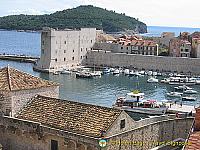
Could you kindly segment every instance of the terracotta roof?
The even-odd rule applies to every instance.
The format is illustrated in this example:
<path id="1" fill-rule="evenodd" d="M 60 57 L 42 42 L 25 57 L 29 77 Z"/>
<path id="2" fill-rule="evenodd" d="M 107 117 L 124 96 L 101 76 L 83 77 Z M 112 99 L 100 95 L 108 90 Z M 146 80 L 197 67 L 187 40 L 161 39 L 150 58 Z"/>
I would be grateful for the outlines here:
<path id="1" fill-rule="evenodd" d="M 149 40 L 132 40 L 131 43 L 131 45 L 138 46 L 156 46 L 156 42 Z"/>
<path id="2" fill-rule="evenodd" d="M 196 132 L 193 132 L 190 136 L 188 142 L 189 143 L 185 148 L 185 150 L 200 150 L 200 131 Z"/>
<path id="3" fill-rule="evenodd" d="M 7 67 L 0 69 L 0 91 L 12 91 L 23 90 L 39 88 L 43 87 L 54 86 L 59 84 L 56 84 L 56 83 L 41 79 L 37 77 L 35 77 L 27 73 L 25 73 L 15 69 L 8 66 L 9 67 Z"/>
<path id="4" fill-rule="evenodd" d="M 81 134 L 93 137 L 99 137 L 101 136 L 100 131 L 105 131 L 105 133 L 121 113 L 123 111 L 115 109 L 93 105 L 81 103 L 65 100 L 56 99 L 37 95 L 37 96 L 32 99 L 32 100 L 16 117 L 21 119 L 35 121 L 33 122 L 38 122 L 44 125 L 63 130 Z"/>

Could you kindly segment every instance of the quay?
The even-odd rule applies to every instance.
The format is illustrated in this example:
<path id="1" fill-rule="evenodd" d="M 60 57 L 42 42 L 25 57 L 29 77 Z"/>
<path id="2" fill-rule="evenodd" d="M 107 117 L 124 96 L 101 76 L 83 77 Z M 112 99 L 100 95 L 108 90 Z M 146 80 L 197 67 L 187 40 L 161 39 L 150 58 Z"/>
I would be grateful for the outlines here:
<path id="1" fill-rule="evenodd" d="M 175 112 L 182 113 L 188 113 L 192 112 L 192 114 L 195 114 L 196 110 L 195 112 L 195 107 L 194 106 L 184 105 L 181 106 L 180 104 L 172 104 L 170 107 L 170 103 L 166 103 L 166 104 L 168 107 L 167 112 L 170 113 L 177 113 Z"/>
<path id="2" fill-rule="evenodd" d="M 24 62 L 31 63 L 35 64 L 36 62 L 39 58 L 39 57 L 28 56 L 22 55 L 18 55 L 4 54 L 0 54 L 0 60 L 8 60 L 15 61 Z"/>

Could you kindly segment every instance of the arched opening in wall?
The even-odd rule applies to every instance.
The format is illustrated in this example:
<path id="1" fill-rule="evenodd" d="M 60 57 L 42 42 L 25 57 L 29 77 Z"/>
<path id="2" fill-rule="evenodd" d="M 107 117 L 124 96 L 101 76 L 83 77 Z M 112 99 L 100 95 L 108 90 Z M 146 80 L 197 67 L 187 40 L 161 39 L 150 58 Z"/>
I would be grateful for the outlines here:
<path id="1" fill-rule="evenodd" d="M 66 150 L 75 150 L 75 142 L 71 141 L 70 140 L 67 144 L 67 146 Z"/>
<path id="2" fill-rule="evenodd" d="M 77 150 L 86 150 L 86 148 L 84 144 L 78 143 L 77 146 Z"/>

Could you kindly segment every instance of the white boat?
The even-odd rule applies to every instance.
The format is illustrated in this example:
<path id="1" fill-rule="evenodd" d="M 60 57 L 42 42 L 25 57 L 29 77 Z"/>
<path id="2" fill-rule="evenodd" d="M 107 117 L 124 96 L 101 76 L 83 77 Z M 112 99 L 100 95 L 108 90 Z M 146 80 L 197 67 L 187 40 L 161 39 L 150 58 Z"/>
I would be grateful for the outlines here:
<path id="1" fill-rule="evenodd" d="M 102 75 L 102 71 L 94 71 L 90 73 L 92 76 L 101 76 Z"/>
<path id="2" fill-rule="evenodd" d="M 129 73 L 129 76 L 134 76 L 135 74 L 135 73 L 132 69 Z"/>
<path id="3" fill-rule="evenodd" d="M 54 70 L 53 75 L 59 75 L 59 72 L 55 71 Z"/>
<path id="4" fill-rule="evenodd" d="M 194 90 L 186 90 L 185 89 L 184 94 L 197 94 L 198 92 Z"/>
<path id="5" fill-rule="evenodd" d="M 108 68 L 104 68 L 103 71 L 104 74 L 110 73 L 112 71 Z"/>
<path id="6" fill-rule="evenodd" d="M 169 83 L 170 82 L 169 78 L 165 78 L 159 82 L 163 83 Z"/>
<path id="7" fill-rule="evenodd" d="M 125 75 L 129 75 L 130 72 L 129 69 L 125 69 L 124 72 Z"/>
<path id="8" fill-rule="evenodd" d="M 112 68 L 110 68 L 110 72 L 113 72 L 117 69 Z"/>
<path id="9" fill-rule="evenodd" d="M 147 74 L 148 76 L 152 76 L 153 72 L 152 71 L 148 71 Z"/>
<path id="10" fill-rule="evenodd" d="M 153 77 L 151 77 L 146 81 L 149 83 L 158 83 L 159 81 L 159 80 Z"/>
<path id="11" fill-rule="evenodd" d="M 131 70 L 129 73 L 130 76 L 143 76 L 137 71 Z"/>
<path id="12" fill-rule="evenodd" d="M 196 97 L 182 97 L 182 101 L 196 101 Z"/>
<path id="13" fill-rule="evenodd" d="M 138 72 L 140 73 L 138 74 L 145 75 L 145 71 L 143 70 Z"/>
<path id="14" fill-rule="evenodd" d="M 171 85 L 194 85 L 197 83 L 194 81 L 188 79 L 190 78 L 185 77 L 187 78 L 175 77 L 170 77 L 169 80 L 170 80 L 169 83 Z"/>
<path id="15" fill-rule="evenodd" d="M 113 73 L 115 76 L 115 74 L 119 74 L 120 72 L 120 70 L 119 69 L 115 69 Z"/>
<path id="16" fill-rule="evenodd" d="M 81 72 L 77 72 L 76 74 L 76 78 L 92 78 L 93 76 L 92 77 L 91 73 L 83 71 Z"/>
<path id="17" fill-rule="evenodd" d="M 153 76 L 157 76 L 158 73 L 156 72 L 152 72 L 152 73 Z"/>
<path id="18" fill-rule="evenodd" d="M 182 90 L 182 91 L 186 90 L 190 90 L 194 89 L 185 85 L 182 86 L 174 87 L 175 90 Z"/>
<path id="19" fill-rule="evenodd" d="M 71 71 L 65 69 L 61 71 L 61 74 L 71 74 Z"/>
<path id="20" fill-rule="evenodd" d="M 169 92 L 171 93 L 167 93 L 167 96 L 172 97 L 181 97 L 183 93 L 177 92 Z"/>
<path id="21" fill-rule="evenodd" d="M 120 109 L 134 112 L 147 114 L 160 115 L 164 114 L 166 112 L 167 108 L 161 101 L 161 103 L 157 102 L 154 100 L 149 100 L 143 101 L 144 95 L 145 94 L 138 91 L 134 91 L 130 93 L 129 94 L 128 92 L 126 97 L 121 97 L 117 98 L 116 103 L 115 102 L 114 107 Z"/>

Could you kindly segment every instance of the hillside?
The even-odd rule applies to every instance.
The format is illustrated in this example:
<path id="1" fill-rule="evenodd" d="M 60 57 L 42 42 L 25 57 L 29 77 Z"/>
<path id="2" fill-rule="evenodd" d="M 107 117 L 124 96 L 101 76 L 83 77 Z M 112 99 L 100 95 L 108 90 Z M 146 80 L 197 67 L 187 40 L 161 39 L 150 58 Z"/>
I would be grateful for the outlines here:
<path id="1" fill-rule="evenodd" d="M 49 15 L 14 15 L 10 16 L 0 17 L 0 29 L 17 30 L 41 30 L 43 26 L 44 27 L 49 27 L 62 29 L 69 28 L 93 27 L 94 27 L 98 29 L 102 29 L 107 32 L 116 32 L 128 30 L 134 30 L 141 33 L 145 33 L 147 32 L 147 28 L 145 24 L 141 22 L 134 18 L 127 16 L 124 14 L 120 14 L 116 13 L 113 11 L 109 11 L 107 10 L 89 5 L 87 6 L 80 6 L 76 8 L 59 11 Z"/>

